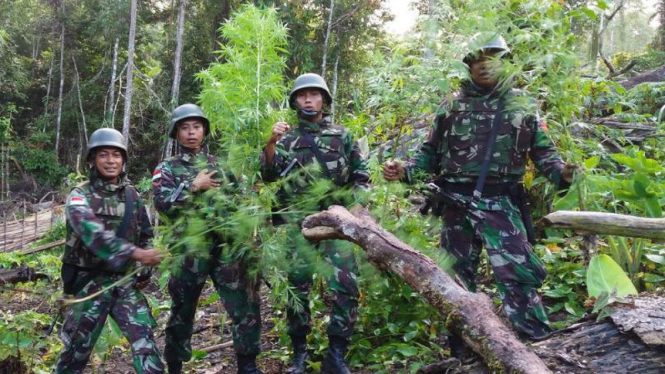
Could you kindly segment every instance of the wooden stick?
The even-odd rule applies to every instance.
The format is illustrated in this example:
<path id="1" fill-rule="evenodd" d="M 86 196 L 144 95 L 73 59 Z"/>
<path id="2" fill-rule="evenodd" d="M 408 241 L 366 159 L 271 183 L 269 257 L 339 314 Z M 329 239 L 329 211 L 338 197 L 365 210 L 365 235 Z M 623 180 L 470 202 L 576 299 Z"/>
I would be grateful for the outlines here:
<path id="1" fill-rule="evenodd" d="M 29 249 L 23 251 L 22 254 L 30 254 L 42 251 L 56 247 L 62 245 L 66 243 L 66 239 L 61 239 L 61 240 L 40 246 L 35 248 Z"/>
<path id="2" fill-rule="evenodd" d="M 24 240 L 25 230 L 26 212 L 26 203 L 24 199 L 23 201 L 23 221 L 21 235 L 21 249 L 24 249 Z"/>
<path id="3" fill-rule="evenodd" d="M 219 344 L 218 344 L 200 349 L 202 351 L 208 353 L 219 350 L 229 347 L 233 347 L 233 341 L 229 341 Z"/>

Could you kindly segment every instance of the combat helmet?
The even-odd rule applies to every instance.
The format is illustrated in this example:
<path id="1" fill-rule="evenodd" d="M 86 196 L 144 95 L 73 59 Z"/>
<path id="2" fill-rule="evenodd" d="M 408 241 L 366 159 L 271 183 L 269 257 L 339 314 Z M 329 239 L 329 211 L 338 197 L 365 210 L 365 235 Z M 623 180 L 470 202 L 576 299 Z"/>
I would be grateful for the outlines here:
<path id="1" fill-rule="evenodd" d="M 179 122 L 186 119 L 193 118 L 197 118 L 201 119 L 204 125 L 205 129 L 205 136 L 209 135 L 210 129 L 209 119 L 205 115 L 201 107 L 195 104 L 187 103 L 180 106 L 173 110 L 169 126 L 169 137 L 176 140 L 176 127 Z"/>
<path id="2" fill-rule="evenodd" d="M 464 57 L 463 61 L 468 65 L 477 59 L 480 53 L 489 51 L 494 52 L 500 57 L 510 57 L 511 51 L 502 35 L 498 34 L 488 34 L 478 33 L 471 38 L 469 45 L 474 49 Z"/>
<path id="3" fill-rule="evenodd" d="M 296 101 L 296 95 L 297 91 L 307 88 L 316 88 L 321 90 L 324 94 L 324 103 L 329 106 L 332 102 L 332 97 L 327 85 L 324 79 L 320 75 L 312 73 L 307 73 L 301 75 L 297 77 L 293 85 L 293 87 L 289 95 L 289 104 L 292 109 L 297 110 Z"/>
<path id="4" fill-rule="evenodd" d="M 125 163 L 127 160 L 127 148 L 125 144 L 123 135 L 117 130 L 110 128 L 100 128 L 92 133 L 87 144 L 86 155 L 86 159 L 90 161 L 95 148 L 102 147 L 114 147 L 120 149 L 123 155 L 124 161 Z"/>

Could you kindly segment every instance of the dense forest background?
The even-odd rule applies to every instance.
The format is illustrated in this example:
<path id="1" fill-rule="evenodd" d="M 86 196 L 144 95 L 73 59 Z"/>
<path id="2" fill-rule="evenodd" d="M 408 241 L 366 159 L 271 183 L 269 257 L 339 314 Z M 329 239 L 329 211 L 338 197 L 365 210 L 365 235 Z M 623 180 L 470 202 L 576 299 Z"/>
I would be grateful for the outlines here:
<path id="1" fill-rule="evenodd" d="M 665 112 L 665 1 L 629 0 L 604 1 L 566 0 L 419 0 L 412 3 L 420 12 L 413 29 L 401 35 L 390 34 L 385 27 L 393 19 L 384 0 L 217 1 L 213 0 L 1 0 L 0 5 L 0 119 L 1 173 L 0 206 L 5 214 L 18 213 L 24 201 L 35 203 L 54 190 L 62 202 L 71 187 L 88 176 L 83 157 L 88 136 L 99 127 L 114 127 L 129 136 L 129 176 L 150 201 L 150 174 L 170 150 L 166 132 L 171 109 L 185 102 L 199 103 L 212 119 L 212 148 L 244 182 L 247 192 L 241 235 L 259 236 L 264 245 L 261 263 L 272 286 L 271 305 L 283 305 L 286 286 L 279 235 L 250 213 L 270 210 L 277 187 L 260 183 L 257 158 L 275 120 L 294 120 L 285 100 L 291 81 L 304 71 L 323 74 L 333 93 L 332 112 L 335 120 L 353 131 L 372 169 L 374 187 L 365 200 L 384 227 L 445 265 L 447 258 L 437 251 L 437 220 L 419 216 L 414 206 L 418 188 L 386 183 L 380 178 L 380 163 L 389 157 L 407 158 L 427 131 L 438 105 L 469 76 L 461 57 L 475 48 L 474 34 L 501 33 L 512 47 L 512 60 L 505 66 L 503 78 L 537 98 L 534 110 L 546 124 L 564 159 L 585 167 L 569 191 L 559 193 L 531 168 L 524 181 L 531 192 L 536 219 L 555 209 L 605 211 L 660 218 L 665 197 L 663 119 Z M 412 372 L 443 355 L 441 319 L 407 285 L 368 266 L 363 266 L 361 318 L 348 356 L 352 365 L 368 372 Z M 551 272 L 543 291 L 556 327 L 564 327 L 592 312 L 586 277 L 590 249 L 611 256 L 638 291 L 654 291 L 665 283 L 665 246 L 649 240 L 607 236 L 592 240 L 563 231 L 541 230 L 536 248 Z M 60 347 L 54 334 L 45 340 L 30 326 L 51 324 L 50 313 L 5 310 L 0 317 L 0 361 L 21 350 L 29 368 L 46 373 Z M 0 252 L 1 267 L 31 264 L 58 280 L 58 248 L 36 256 Z M 168 314 L 168 300 L 157 296 L 150 300 L 157 316 Z M 97 367 L 102 367 L 114 349 L 128 349 L 108 344 L 99 349 Z M 273 333 L 287 347 L 283 323 L 276 317 Z M 267 351 L 266 356 L 285 361 L 286 347 Z M 63 227 L 58 225 L 40 244 L 63 237 Z M 53 293 L 52 283 L 31 284 L 35 292 Z M 326 345 L 321 328 L 314 339 L 322 353 Z M 485 292 L 496 295 L 487 267 Z M 324 297 L 314 300 L 315 310 L 324 310 Z M 104 337 L 107 343 L 114 338 L 112 327 Z M 2 297 L 15 301 L 16 293 L 4 293 Z M 20 334 L 25 343 L 12 342 Z M 205 362 L 205 352 L 196 355 Z"/>

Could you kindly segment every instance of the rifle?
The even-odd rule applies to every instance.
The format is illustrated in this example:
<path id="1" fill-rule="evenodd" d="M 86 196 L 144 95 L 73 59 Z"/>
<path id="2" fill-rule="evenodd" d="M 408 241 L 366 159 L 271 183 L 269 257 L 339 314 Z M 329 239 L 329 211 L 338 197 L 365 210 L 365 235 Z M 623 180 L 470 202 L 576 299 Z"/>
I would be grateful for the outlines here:
<path id="1" fill-rule="evenodd" d="M 426 214 L 431 208 L 434 215 L 440 216 L 444 206 L 454 207 L 465 211 L 468 217 L 469 217 L 475 222 L 482 222 L 484 219 L 484 215 L 478 208 L 475 199 L 467 201 L 459 197 L 454 194 L 444 190 L 435 183 L 428 183 L 426 189 L 428 197 L 425 204 L 420 210 L 421 214 Z"/>

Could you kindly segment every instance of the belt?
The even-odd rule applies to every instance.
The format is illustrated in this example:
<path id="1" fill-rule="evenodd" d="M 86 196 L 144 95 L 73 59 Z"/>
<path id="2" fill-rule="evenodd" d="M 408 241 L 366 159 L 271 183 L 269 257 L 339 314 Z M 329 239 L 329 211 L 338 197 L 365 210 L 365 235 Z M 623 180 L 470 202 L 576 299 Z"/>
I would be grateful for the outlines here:
<path id="1" fill-rule="evenodd" d="M 504 182 L 506 183 L 486 184 L 484 187 L 482 193 L 482 197 L 493 197 L 505 195 L 510 195 L 511 189 L 518 183 L 512 182 Z M 466 196 L 472 196 L 475 189 L 475 183 L 456 183 L 444 182 L 442 183 L 437 183 L 445 192 L 455 193 Z"/>

